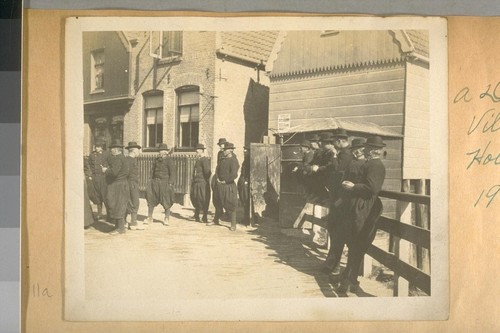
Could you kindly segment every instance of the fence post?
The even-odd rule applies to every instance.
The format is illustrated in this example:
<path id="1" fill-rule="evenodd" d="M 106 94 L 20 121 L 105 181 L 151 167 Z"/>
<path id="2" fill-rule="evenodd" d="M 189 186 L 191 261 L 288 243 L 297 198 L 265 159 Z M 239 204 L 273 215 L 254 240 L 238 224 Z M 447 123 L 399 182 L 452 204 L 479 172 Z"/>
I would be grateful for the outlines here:
<path id="1" fill-rule="evenodd" d="M 429 229 L 429 206 L 421 204 L 416 204 L 416 225 L 425 229 Z M 430 259 L 429 250 L 419 246 L 417 248 L 417 267 L 423 271 L 428 274 L 430 273 Z M 425 179 L 419 179 L 416 184 L 415 189 L 415 193 L 425 195 L 426 193 L 426 187 L 427 187 Z"/>
<path id="2" fill-rule="evenodd" d="M 404 259 L 409 261 L 410 255 L 410 243 L 400 239 L 400 238 L 395 236 L 394 239 L 395 244 L 394 247 L 394 253 L 398 261 L 399 260 Z M 398 200 L 397 203 L 397 213 L 399 221 L 406 224 L 412 224 L 411 219 L 411 205 L 410 203 Z M 409 296 L 409 282 L 394 272 L 394 296 Z M 402 192 L 410 192 L 410 180 L 403 180 L 402 185 Z"/>

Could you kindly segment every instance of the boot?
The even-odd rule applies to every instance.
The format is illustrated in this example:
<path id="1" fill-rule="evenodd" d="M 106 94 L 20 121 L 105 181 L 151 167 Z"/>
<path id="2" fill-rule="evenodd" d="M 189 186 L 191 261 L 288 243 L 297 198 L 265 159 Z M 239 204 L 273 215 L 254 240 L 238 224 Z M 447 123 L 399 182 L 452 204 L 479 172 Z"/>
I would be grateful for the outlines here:
<path id="1" fill-rule="evenodd" d="M 204 223 L 208 223 L 208 217 L 207 219 L 208 212 L 209 211 L 205 210 L 203 212 L 202 222 Z"/>
<path id="2" fill-rule="evenodd" d="M 153 219 L 152 214 L 153 216 L 154 207 L 150 206 L 148 206 L 148 216 L 143 222 L 143 224 L 148 225 L 148 224 L 152 224 L 153 223 Z"/>
<path id="3" fill-rule="evenodd" d="M 103 219 L 102 212 L 102 202 L 101 204 L 97 204 L 97 220 L 99 220 Z"/>
<path id="4" fill-rule="evenodd" d="M 169 225 L 170 209 L 166 209 L 168 210 L 165 210 L 165 214 L 163 224 L 164 226 L 168 226 Z"/>
<path id="5" fill-rule="evenodd" d="M 117 228 L 110 233 L 112 235 L 124 234 L 126 231 L 125 224 L 125 220 L 123 219 L 116 219 Z"/>
<path id="6" fill-rule="evenodd" d="M 195 209 L 194 218 L 196 222 L 200 222 L 199 213 L 199 209 L 195 208 L 197 209 Z"/>
<path id="7" fill-rule="evenodd" d="M 129 229 L 132 230 L 144 230 L 144 227 L 138 223 L 137 218 L 137 213 L 131 213 L 131 221 L 129 225 Z"/>
<path id="8" fill-rule="evenodd" d="M 219 221 L 221 214 L 221 210 L 216 209 L 214 218 L 212 222 L 207 224 L 208 225 L 220 225 Z"/>
<path id="9" fill-rule="evenodd" d="M 236 211 L 232 211 L 234 212 L 230 212 L 231 222 L 231 226 L 230 230 L 233 231 L 237 230 L 236 229 Z"/>

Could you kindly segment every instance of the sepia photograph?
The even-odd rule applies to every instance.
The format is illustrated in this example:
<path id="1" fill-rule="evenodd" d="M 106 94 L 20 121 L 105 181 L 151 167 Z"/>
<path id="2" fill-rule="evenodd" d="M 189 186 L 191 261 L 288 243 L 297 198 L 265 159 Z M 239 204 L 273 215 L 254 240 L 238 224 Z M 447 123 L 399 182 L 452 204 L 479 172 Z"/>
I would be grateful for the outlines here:
<path id="1" fill-rule="evenodd" d="M 444 320 L 448 315 L 447 94 L 446 21 L 438 18 L 264 17 L 69 18 L 66 23 L 65 104 L 65 319 L 82 321 L 235 320 L 255 321 L 338 320 Z"/>

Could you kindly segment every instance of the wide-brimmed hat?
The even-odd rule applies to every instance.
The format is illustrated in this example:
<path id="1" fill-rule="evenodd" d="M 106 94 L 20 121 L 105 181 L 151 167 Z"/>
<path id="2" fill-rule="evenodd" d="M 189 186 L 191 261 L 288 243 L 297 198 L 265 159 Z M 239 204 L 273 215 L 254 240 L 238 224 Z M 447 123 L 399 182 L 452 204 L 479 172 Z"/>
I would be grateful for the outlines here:
<path id="1" fill-rule="evenodd" d="M 325 142 L 332 142 L 334 141 L 334 137 L 333 137 L 332 133 L 328 132 L 324 132 L 320 134 L 321 139 L 320 140 L 320 141 Z"/>
<path id="2" fill-rule="evenodd" d="M 124 147 L 122 143 L 120 142 L 122 141 L 116 140 L 108 147 L 113 148 L 122 148 Z"/>
<path id="3" fill-rule="evenodd" d="M 386 144 L 385 144 L 380 136 L 370 136 L 372 137 L 368 137 L 364 145 L 365 147 L 369 147 L 382 148 L 386 146 Z"/>
<path id="4" fill-rule="evenodd" d="M 311 142 L 307 140 L 303 140 L 301 143 L 301 146 L 304 147 L 311 148 Z"/>
<path id="5" fill-rule="evenodd" d="M 196 150 L 201 149 L 203 149 L 204 151 L 205 147 L 203 144 L 199 143 L 198 143 L 195 148 Z"/>
<path id="6" fill-rule="evenodd" d="M 217 145 L 221 146 L 222 145 L 227 143 L 227 142 L 226 138 L 219 138 Z"/>
<path id="7" fill-rule="evenodd" d="M 224 145 L 223 149 L 225 150 L 230 149 L 235 149 L 235 147 L 233 143 L 228 142 L 227 141 Z"/>
<path id="8" fill-rule="evenodd" d="M 341 128 L 338 128 L 334 130 L 332 135 L 333 135 L 334 138 L 348 138 L 348 135 L 345 129 Z"/>
<path id="9" fill-rule="evenodd" d="M 366 140 L 363 138 L 356 138 L 354 139 L 353 139 L 349 148 L 349 149 L 353 150 L 361 148 L 363 148 Z"/>
<path id="10" fill-rule="evenodd" d="M 167 145 L 168 144 L 162 143 L 161 143 L 158 148 L 159 151 L 166 150 L 168 151 L 169 149 Z"/>
<path id="11" fill-rule="evenodd" d="M 130 141 L 132 142 L 129 142 L 127 147 L 124 148 L 129 149 L 136 148 L 141 149 L 142 147 L 135 142 L 134 141 Z"/>
<path id="12" fill-rule="evenodd" d="M 320 137 L 318 134 L 315 134 L 311 136 L 308 140 L 308 141 L 312 142 L 316 142 L 320 141 L 321 138 Z"/>

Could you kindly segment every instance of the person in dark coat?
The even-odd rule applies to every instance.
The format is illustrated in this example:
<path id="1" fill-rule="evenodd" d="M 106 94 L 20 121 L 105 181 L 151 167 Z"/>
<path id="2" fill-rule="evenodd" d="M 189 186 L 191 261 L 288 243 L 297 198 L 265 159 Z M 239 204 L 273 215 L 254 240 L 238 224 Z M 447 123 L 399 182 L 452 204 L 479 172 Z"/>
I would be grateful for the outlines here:
<path id="1" fill-rule="evenodd" d="M 103 172 L 103 167 L 108 167 L 108 159 L 109 155 L 107 151 L 105 151 L 105 143 L 102 141 L 97 141 L 95 144 L 95 150 L 90 154 L 89 159 L 89 171 L 87 179 L 92 182 L 95 191 L 89 191 L 89 195 L 94 199 L 93 201 L 97 206 L 97 219 L 100 220 L 102 219 L 102 210 L 103 204 L 106 205 L 107 191 L 107 184 L 105 175 Z M 106 206 L 107 215 L 109 221 L 109 207 Z"/>
<path id="2" fill-rule="evenodd" d="M 344 178 L 346 171 L 348 170 L 353 159 L 353 151 L 349 149 L 349 138 L 347 133 L 344 129 L 338 128 L 332 133 L 334 147 L 332 164 L 330 169 L 331 171 L 327 180 L 327 186 L 330 200 L 329 209 L 329 214 L 327 228 L 330 239 L 330 248 L 325 262 L 323 268 L 324 271 L 336 274 L 340 274 L 340 265 L 335 259 L 340 252 L 340 256 L 343 250 L 346 236 L 346 232 L 342 227 L 339 221 L 342 220 L 336 215 L 339 215 L 339 206 L 342 201 L 341 197 L 343 193 L 341 183 Z"/>
<path id="3" fill-rule="evenodd" d="M 345 292 L 349 290 L 354 292 L 358 289 L 359 285 L 357 278 L 362 259 L 375 236 L 376 230 L 376 223 L 383 209 L 380 199 L 378 198 L 378 194 L 381 190 L 385 179 L 386 172 L 385 167 L 381 160 L 385 144 L 379 136 L 371 136 L 366 141 L 364 151 L 366 162 L 361 166 L 360 171 L 361 175 L 358 183 L 348 180 L 342 182 L 343 189 L 349 193 L 345 204 L 342 213 L 338 215 L 341 220 L 340 222 L 348 232 L 345 241 L 349 248 L 348 263 L 344 276 L 347 277 L 342 282 L 338 290 L 340 292 Z M 336 255 L 335 260 L 340 260 L 340 256 Z"/>
<path id="4" fill-rule="evenodd" d="M 309 175 L 311 171 L 312 164 L 311 164 L 314 159 L 314 151 L 312 150 L 310 141 L 304 140 L 301 144 L 302 161 L 293 167 L 292 172 L 296 174 L 298 182 L 303 186 L 307 195 L 309 195 L 312 191 L 310 182 Z"/>
<path id="5" fill-rule="evenodd" d="M 145 228 L 137 220 L 137 215 L 139 207 L 139 196 L 140 192 L 139 187 L 139 167 L 137 162 L 137 158 L 140 153 L 141 146 L 134 142 L 129 142 L 126 148 L 128 151 L 128 155 L 126 158 L 129 165 L 129 173 L 128 180 L 130 191 L 130 200 L 128 205 L 127 212 L 131 216 L 129 226 L 129 230 L 142 230 Z"/>
<path id="6" fill-rule="evenodd" d="M 126 232 L 125 219 L 127 211 L 127 207 L 130 199 L 130 190 L 128 181 L 129 169 L 129 164 L 122 152 L 123 146 L 120 142 L 115 142 L 110 146 L 111 150 L 111 154 L 108 159 L 109 167 L 102 167 L 102 171 L 104 172 L 108 184 L 107 197 L 107 201 L 109 209 L 109 216 L 115 221 L 116 229 L 110 233 L 112 234 L 122 234 Z"/>
<path id="7" fill-rule="evenodd" d="M 216 210 L 214 220 L 212 224 L 218 225 L 221 216 L 224 208 L 231 217 L 231 231 L 236 230 L 236 209 L 238 205 L 237 187 L 235 183 L 236 178 L 238 177 L 239 163 L 234 153 L 235 146 L 229 142 L 224 145 L 224 156 L 218 164 L 214 175 L 215 179 L 213 202 Z"/>
<path id="8" fill-rule="evenodd" d="M 244 155 L 244 159 L 242 163 L 240 176 L 237 183 L 238 193 L 240 201 L 243 206 L 243 221 L 244 225 L 251 228 L 254 227 L 253 218 L 253 208 L 252 210 L 253 202 L 250 191 L 250 151 L 248 147 L 244 145 L 243 149 Z"/>
<path id="9" fill-rule="evenodd" d="M 201 210 L 203 214 L 201 222 L 208 223 L 207 217 L 210 198 L 210 180 L 211 172 L 210 161 L 205 152 L 205 146 L 199 143 L 196 147 L 198 158 L 194 166 L 192 183 L 191 184 L 190 198 L 195 210 L 194 218 L 196 222 L 200 222 L 200 218 L 199 216 Z"/>
<path id="10" fill-rule="evenodd" d="M 154 162 L 153 167 L 153 176 L 147 187 L 146 196 L 148 207 L 148 217 L 144 222 L 148 224 L 153 222 L 153 217 L 152 217 L 154 209 L 159 203 L 164 207 L 164 216 L 163 225 L 167 226 L 169 225 L 170 209 L 174 202 L 174 195 L 173 186 L 175 182 L 175 178 L 176 174 L 174 169 L 174 165 L 169 155 L 168 145 L 164 144 L 160 144 L 159 149 L 159 155 Z"/>
<path id="11" fill-rule="evenodd" d="M 227 142 L 226 138 L 219 138 L 217 145 L 218 145 L 220 149 L 217 156 L 217 164 L 224 156 L 224 146 Z"/>
<path id="12" fill-rule="evenodd" d="M 328 180 L 334 169 L 336 156 L 337 152 L 333 144 L 334 138 L 331 133 L 326 132 L 321 134 L 321 143 L 322 147 L 319 149 L 311 163 L 311 174 L 312 188 L 316 198 L 324 202 L 328 197 Z"/>

